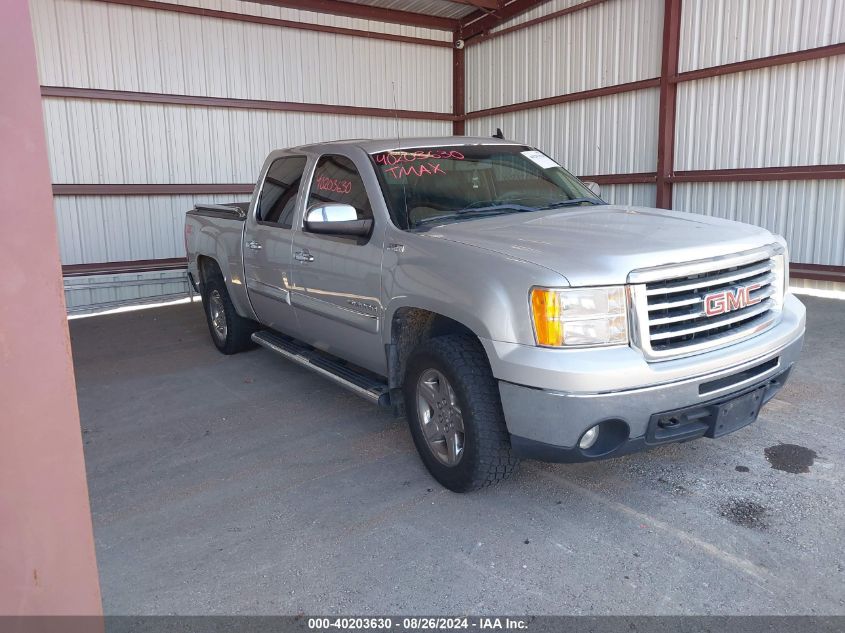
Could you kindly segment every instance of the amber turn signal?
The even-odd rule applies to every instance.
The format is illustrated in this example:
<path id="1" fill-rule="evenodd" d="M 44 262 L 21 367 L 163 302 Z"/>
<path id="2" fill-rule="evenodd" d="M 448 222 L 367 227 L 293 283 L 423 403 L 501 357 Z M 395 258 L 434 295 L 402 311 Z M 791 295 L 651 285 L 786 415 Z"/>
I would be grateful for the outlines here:
<path id="1" fill-rule="evenodd" d="M 561 346 L 563 335 L 561 316 L 560 296 L 557 291 L 544 288 L 533 288 L 531 294 L 531 303 L 535 332 L 538 344 L 544 346 Z"/>

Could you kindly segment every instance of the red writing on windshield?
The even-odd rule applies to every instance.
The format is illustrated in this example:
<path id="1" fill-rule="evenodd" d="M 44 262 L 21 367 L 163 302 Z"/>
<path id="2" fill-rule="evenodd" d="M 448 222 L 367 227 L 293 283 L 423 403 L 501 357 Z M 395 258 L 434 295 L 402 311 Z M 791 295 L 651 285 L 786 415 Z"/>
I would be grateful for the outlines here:
<path id="1" fill-rule="evenodd" d="M 352 188 L 352 183 L 348 180 L 341 180 L 333 179 L 323 176 L 318 176 L 316 179 L 317 190 L 333 192 L 341 194 L 347 194 L 351 192 Z"/>
<path id="2" fill-rule="evenodd" d="M 426 175 L 445 174 L 439 163 L 434 163 L 428 162 L 423 164 L 404 166 L 399 165 L 385 169 L 385 173 L 391 174 L 394 178 L 398 179 L 405 176 L 413 175 L 419 177 Z"/>
<path id="3" fill-rule="evenodd" d="M 412 163 L 417 161 L 440 160 L 462 160 L 466 157 L 460 152 L 455 150 L 435 150 L 428 150 L 406 151 L 399 150 L 383 153 L 375 156 L 375 160 L 377 164 L 386 165 L 395 165 L 399 163 Z"/>

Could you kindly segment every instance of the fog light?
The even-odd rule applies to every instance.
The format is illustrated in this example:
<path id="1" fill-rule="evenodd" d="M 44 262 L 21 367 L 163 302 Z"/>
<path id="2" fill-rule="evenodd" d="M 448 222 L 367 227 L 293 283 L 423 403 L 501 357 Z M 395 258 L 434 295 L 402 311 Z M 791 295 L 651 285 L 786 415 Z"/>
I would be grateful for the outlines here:
<path id="1" fill-rule="evenodd" d="M 599 435 L 599 425 L 595 425 L 586 431 L 581 438 L 579 442 L 579 448 L 586 450 L 593 446 L 597 440 Z"/>

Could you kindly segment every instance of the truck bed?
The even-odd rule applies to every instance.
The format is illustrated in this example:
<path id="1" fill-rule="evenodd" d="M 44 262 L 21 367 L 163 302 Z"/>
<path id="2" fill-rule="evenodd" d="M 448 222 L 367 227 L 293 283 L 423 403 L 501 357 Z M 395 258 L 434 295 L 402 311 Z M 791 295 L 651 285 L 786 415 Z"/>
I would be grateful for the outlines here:
<path id="1" fill-rule="evenodd" d="M 244 221 L 250 205 L 249 201 L 244 202 L 235 202 L 223 204 L 218 204 L 202 203 L 196 204 L 194 208 L 187 212 L 188 214 Z"/>
<path id="2" fill-rule="evenodd" d="M 188 272 L 192 280 L 201 286 L 202 278 L 199 268 L 199 257 L 205 257 L 214 262 L 223 278 L 228 283 L 235 279 L 239 281 L 230 287 L 230 298 L 241 315 L 252 317 L 252 310 L 246 294 L 246 287 L 243 281 L 243 260 L 242 241 L 246 218 L 250 202 L 233 202 L 225 204 L 198 204 L 187 212 L 185 226 L 185 242 L 188 265 Z"/>

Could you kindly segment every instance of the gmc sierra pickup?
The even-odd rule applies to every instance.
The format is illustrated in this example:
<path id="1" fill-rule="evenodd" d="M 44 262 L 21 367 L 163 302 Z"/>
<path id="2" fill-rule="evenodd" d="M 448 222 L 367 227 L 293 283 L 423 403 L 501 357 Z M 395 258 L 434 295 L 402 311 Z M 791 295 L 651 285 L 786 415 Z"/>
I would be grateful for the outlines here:
<path id="1" fill-rule="evenodd" d="M 580 182 L 545 154 L 527 145 L 495 139 L 449 137 L 426 139 L 341 141 L 272 152 L 265 162 L 250 202 L 198 206 L 187 213 L 185 233 L 190 279 L 201 294 L 212 340 L 224 355 L 258 344 L 406 417 L 419 454 L 434 478 L 453 491 L 467 491 L 506 479 L 522 457 L 561 462 L 607 458 L 666 443 L 724 436 L 755 421 L 762 406 L 783 386 L 802 348 L 805 308 L 788 290 L 788 257 L 784 240 L 756 226 L 667 210 L 609 205 L 598 197 L 597 186 Z"/>

